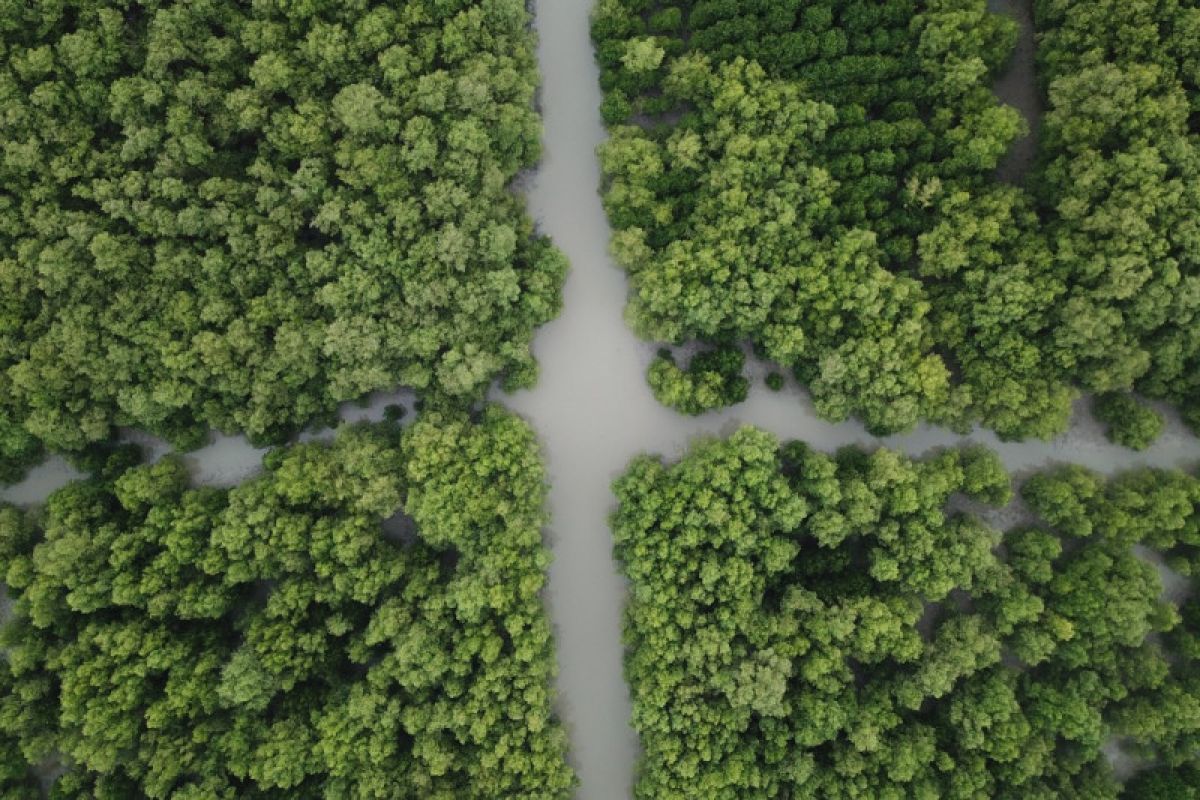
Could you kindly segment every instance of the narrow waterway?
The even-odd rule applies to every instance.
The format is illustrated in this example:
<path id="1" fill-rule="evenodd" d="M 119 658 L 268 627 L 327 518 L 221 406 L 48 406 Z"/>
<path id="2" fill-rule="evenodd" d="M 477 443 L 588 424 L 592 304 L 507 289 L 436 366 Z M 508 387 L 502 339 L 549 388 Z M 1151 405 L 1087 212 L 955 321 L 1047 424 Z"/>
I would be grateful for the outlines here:
<path id="1" fill-rule="evenodd" d="M 1015 142 L 998 169 L 998 178 L 1005 182 L 1019 184 L 1034 164 L 1043 106 L 1042 97 L 1037 87 L 1035 70 L 1036 56 L 1036 35 L 1034 23 L 1033 0 L 988 0 L 988 10 L 1009 15 L 1017 24 L 1017 41 L 1010 63 L 997 80 L 995 90 L 1002 100 L 1019 111 L 1028 123 L 1028 133 Z"/>
<path id="2" fill-rule="evenodd" d="M 728 433 L 745 423 L 757 425 L 787 439 L 800 438 L 826 450 L 853 443 L 879 445 L 856 423 L 832 425 L 816 417 L 802 391 L 792 384 L 777 394 L 762 388 L 763 367 L 755 365 L 750 400 L 723 413 L 687 419 L 656 403 L 643 377 L 656 347 L 636 339 L 622 321 L 627 288 L 624 276 L 607 256 L 609 230 L 598 193 L 600 174 L 594 152 L 605 136 L 598 110 L 601 97 L 587 24 L 593 0 L 536 0 L 545 136 L 544 161 L 529 185 L 529 209 L 541 227 L 565 251 L 571 263 L 561 316 L 538 333 L 534 346 L 542 374 L 534 390 L 498 398 L 530 420 L 541 436 L 551 481 L 551 545 L 554 555 L 549 578 L 549 600 L 559 652 L 559 710 L 571 737 L 572 757 L 581 781 L 579 800 L 620 800 L 630 797 L 638 748 L 630 723 L 630 699 L 622 674 L 621 620 L 626 590 L 613 562 L 607 518 L 614 504 L 609 486 L 634 456 L 647 451 L 677 458 L 693 435 Z M 997 449 L 1010 469 L 1021 472 L 1056 462 L 1075 461 L 1106 472 L 1140 465 L 1183 466 L 1200 462 L 1200 444 L 1175 420 L 1155 447 L 1141 455 L 1107 444 L 1095 423 L 1082 412 L 1069 434 L 1052 443 L 1003 444 L 984 431 L 968 438 Z M 1036 96 L 1032 84 L 1032 30 L 1025 18 L 1016 60 L 999 85 L 1007 100 L 1036 121 Z M 882 443 L 915 455 L 964 440 L 945 431 L 922 429 L 909 436 L 884 439 Z M 995 6 L 1027 14 L 1028 0 L 1004 0 Z M 1033 144 L 1016 159 L 1020 171 Z"/>

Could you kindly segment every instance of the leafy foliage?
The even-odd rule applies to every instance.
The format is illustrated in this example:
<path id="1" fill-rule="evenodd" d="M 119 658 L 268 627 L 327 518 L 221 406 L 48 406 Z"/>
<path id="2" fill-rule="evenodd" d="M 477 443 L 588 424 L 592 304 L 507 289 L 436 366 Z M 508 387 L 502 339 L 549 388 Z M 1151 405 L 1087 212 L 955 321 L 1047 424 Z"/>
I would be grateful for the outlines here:
<path id="1" fill-rule="evenodd" d="M 831 222 L 870 229 L 878 235 L 890 260 L 912 254 L 915 234 L 924 229 L 924 220 L 903 202 L 910 179 L 977 182 L 992 168 L 1018 126 L 1015 112 L 997 106 L 986 79 L 1005 61 L 1015 42 L 1016 28 L 1009 19 L 984 12 L 984 4 L 973 0 L 806 2 L 800 0 L 733 2 L 674 0 L 660 4 L 679 24 L 663 25 L 661 16 L 645 18 L 645 0 L 601 0 L 593 26 L 607 93 L 624 98 L 631 113 L 655 114 L 678 108 L 680 98 L 655 92 L 666 88 L 674 68 L 669 58 L 701 53 L 716 64 L 744 61 L 758 64 L 770 78 L 784 81 L 812 99 L 837 109 L 828 125 L 831 134 L 817 145 L 818 160 L 834 180 Z M 652 61 L 630 58 L 630 53 L 652 47 L 660 55 Z"/>
<path id="2" fill-rule="evenodd" d="M 1181 770 L 1131 783 L 1128 797 L 1149 797 L 1147 785 L 1187 786 L 1200 746 L 1200 604 L 1162 601 L 1159 573 L 1133 549 L 1150 547 L 1187 575 L 1200 569 L 1200 481 L 1181 472 L 1141 471 L 1106 480 L 1078 467 L 1042 473 L 1028 481 L 1021 494 L 1046 524 L 999 534 L 962 508 L 954 494 L 999 506 L 1011 499 L 1008 477 L 994 453 L 981 449 L 945 451 L 916 462 L 890 451 L 843 450 L 834 457 L 746 428 L 727 440 L 699 443 L 675 466 L 643 456 L 614 485 L 620 504 L 612 519 L 617 555 L 633 587 L 626 614 L 627 672 L 644 753 L 636 794 L 643 798 L 1005 798 L 1117 798 L 1121 791 L 1099 747 L 1112 734 L 1128 737 L 1142 755 Z"/>
<path id="3" fill-rule="evenodd" d="M 1086 387 L 1101 392 L 1136 387 L 1140 393 L 1179 404 L 1194 425 L 1200 376 L 1200 240 L 1196 228 L 1200 205 L 1200 156 L 1191 115 L 1198 98 L 1193 65 L 1198 8 L 1176 0 L 1138 0 L 1132 3 L 1061 1 L 1037 3 L 1037 24 L 1045 33 L 1039 52 L 1041 77 L 1048 87 L 1049 105 L 1041 144 L 1043 165 L 1033 186 L 1050 225 L 1048 234 L 1068 286 L 1049 353 Z"/>
<path id="4" fill-rule="evenodd" d="M 1058 306 L 1066 287 L 1056 268 L 1054 255 L 1039 231 L 1039 219 L 1027 195 L 1014 187 L 999 187 L 972 193 L 956 192 L 935 199 L 940 219 L 919 238 L 917 269 L 929 293 L 934 336 L 954 357 L 970 417 L 976 417 L 1008 440 L 1036 436 L 1045 440 L 1065 431 L 1076 394 L 1067 372 L 1045 353 L 1045 345 L 1054 328 Z"/>
<path id="5" fill-rule="evenodd" d="M 4 412 L 0 410 L 0 484 L 17 482 L 24 473 L 25 469 L 36 462 L 42 453 L 41 443 L 19 424 L 10 419 Z"/>
<path id="6" fill-rule="evenodd" d="M 33 760 L 57 750 L 72 764 L 55 789 L 57 797 L 166 798 L 358 798 L 565 797 L 572 785 L 562 730 L 551 715 L 552 643 L 540 599 L 548 557 L 542 546 L 544 478 L 532 432 L 522 422 L 491 407 L 478 422 L 428 414 L 403 432 L 390 425 L 345 428 L 333 444 L 302 444 L 266 455 L 266 474 L 231 490 L 188 488 L 182 463 L 173 458 L 73 484 L 53 494 L 42 516 L 25 516 L 10 507 L 0 510 L 0 567 L 16 601 L 13 618 L 3 629 L 10 686 L 0 699 L 0 727 Z M 410 517 L 419 534 L 412 542 L 385 539 L 380 523 L 399 512 Z"/>
<path id="7" fill-rule="evenodd" d="M 730 346 L 698 353 L 691 357 L 686 370 L 677 366 L 670 351 L 665 349 L 652 361 L 648 373 L 648 380 L 655 397 L 664 404 L 688 415 L 697 415 L 706 411 L 736 404 L 746 400 L 750 383 L 742 375 L 745 358 L 740 349 Z"/>
<path id="8" fill-rule="evenodd" d="M 1148 770 L 1137 775 L 1128 783 L 1123 797 L 1133 800 L 1195 800 L 1200 797 L 1200 772 L 1191 766 L 1180 769 L 1158 768 Z"/>
<path id="9" fill-rule="evenodd" d="M 835 421 L 857 414 L 877 434 L 905 430 L 922 418 L 962 427 L 979 418 L 1010 436 L 1063 427 L 1072 393 L 1059 384 L 1023 392 L 998 384 L 1033 370 L 1007 353 L 972 351 L 988 332 L 968 329 L 1011 324 L 1012 320 L 959 320 L 933 306 L 928 272 L 952 272 L 963 243 L 929 240 L 946 214 L 947 197 L 970 199 L 987 191 L 991 173 L 1022 126 L 1014 110 L 998 105 L 987 83 L 1011 51 L 1016 31 L 1010 20 L 987 13 L 981 0 L 814 3 L 674 3 L 680 26 L 647 15 L 640 0 L 603 0 L 593 21 L 613 135 L 602 151 L 606 206 L 615 229 L 613 251 L 632 279 L 629 318 L 639 335 L 671 342 L 749 338 L 770 360 L 793 369 L 810 389 L 819 412 Z M 954 287 L 946 293 L 978 304 L 979 287 Z M 998 297 L 1020 286 L 1002 274 L 990 288 Z M 630 53 L 652 45 L 661 57 L 631 62 Z M 663 124 L 645 124 L 643 115 L 672 111 Z"/>
<path id="10" fill-rule="evenodd" d="M 988 85 L 1010 54 L 1016 33 L 1011 20 L 989 13 L 983 0 L 693 1 L 600 0 L 593 24 L 612 139 L 602 152 L 614 253 L 631 277 L 630 321 L 641 336 L 666 341 L 748 339 L 773 362 L 794 369 L 823 415 L 836 421 L 855 414 L 876 434 L 906 430 L 922 419 L 964 430 L 980 422 L 1007 440 L 1063 433 L 1077 393 L 1132 390 L 1179 405 L 1195 425 L 1200 369 L 1200 248 L 1200 158 L 1194 131 L 1200 100 L 1200 9 L 1180 0 L 1042 0 L 1037 3 L 1041 76 L 1048 106 L 1037 166 L 1027 188 L 998 185 L 993 171 L 1023 126 L 1015 111 L 997 103 Z"/>
<path id="11" fill-rule="evenodd" d="M 529 345 L 534 327 L 556 314 L 565 261 L 533 228 L 507 182 L 538 157 L 539 122 L 532 105 L 537 80 L 527 13 L 521 0 L 417 0 L 399 5 L 371 0 L 272 2 L 119 0 L 7 2 L 0 16 L 0 309 L 0 456 L 5 472 L 31 459 L 38 438 L 57 450 L 76 450 L 106 437 L 113 425 L 137 425 L 186 446 L 207 426 L 245 431 L 256 441 L 273 441 L 347 400 L 398 383 L 452 398 L 477 399 L 495 376 L 523 386 L 535 376 Z"/>
<path id="12" fill-rule="evenodd" d="M 1114 393 L 1097 396 L 1094 402 L 1093 407 L 1096 418 L 1107 425 L 1107 436 L 1111 441 L 1136 450 L 1141 450 L 1150 446 L 1162 434 L 1165 424 L 1163 416 L 1153 409 L 1141 403 L 1131 395 Z"/>

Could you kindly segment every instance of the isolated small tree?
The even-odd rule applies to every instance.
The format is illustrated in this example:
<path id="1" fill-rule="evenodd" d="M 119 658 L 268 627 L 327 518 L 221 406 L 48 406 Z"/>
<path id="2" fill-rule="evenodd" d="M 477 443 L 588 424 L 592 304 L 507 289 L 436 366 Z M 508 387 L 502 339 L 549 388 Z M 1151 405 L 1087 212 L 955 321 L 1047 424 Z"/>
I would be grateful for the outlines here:
<path id="1" fill-rule="evenodd" d="M 749 382 L 742 374 L 744 356 L 741 350 L 735 347 L 729 346 L 694 354 L 685 370 L 678 367 L 670 351 L 662 349 L 649 367 L 648 380 L 655 397 L 662 403 L 685 414 L 694 415 L 743 402 L 748 394 Z"/>

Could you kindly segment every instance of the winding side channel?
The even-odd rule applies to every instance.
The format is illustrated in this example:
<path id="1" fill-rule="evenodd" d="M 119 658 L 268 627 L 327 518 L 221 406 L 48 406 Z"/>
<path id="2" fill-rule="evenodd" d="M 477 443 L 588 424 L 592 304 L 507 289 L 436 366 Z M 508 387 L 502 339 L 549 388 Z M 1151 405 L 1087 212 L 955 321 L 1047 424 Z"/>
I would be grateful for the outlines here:
<path id="1" fill-rule="evenodd" d="M 631 797 L 638 745 L 630 724 L 631 706 L 622 671 L 621 616 L 627 590 L 613 563 L 607 518 L 614 503 L 609 486 L 636 454 L 650 451 L 678 458 L 690 438 L 702 434 L 726 434 L 744 424 L 755 424 L 786 439 L 801 439 L 828 451 L 847 444 L 880 445 L 856 423 L 832 425 L 815 417 L 803 392 L 792 384 L 776 395 L 762 388 L 763 367 L 755 365 L 750 400 L 723 413 L 687 419 L 657 404 L 643 379 L 655 346 L 637 340 L 622 321 L 627 288 L 623 273 L 607 257 L 610 232 L 598 193 L 600 177 L 595 151 L 606 135 L 598 111 L 601 97 L 589 34 L 589 13 L 594 0 L 536 0 L 536 10 L 543 83 L 544 161 L 530 184 L 529 208 L 541 228 L 565 251 L 571 262 L 561 317 L 541 330 L 534 343 L 542 377 L 533 391 L 494 397 L 528 417 L 542 438 L 551 484 L 551 545 L 555 559 L 550 571 L 549 600 L 559 651 L 559 710 L 571 737 L 572 757 L 580 778 L 579 800 L 620 800 Z M 1191 466 L 1200 461 L 1200 445 L 1175 419 L 1156 447 L 1140 455 L 1106 444 L 1099 428 L 1081 410 L 1070 433 L 1053 443 L 1002 444 L 986 431 L 967 438 L 998 449 L 1010 471 L 1019 472 L 1070 460 L 1107 473 L 1140 465 Z M 1025 18 L 1017 63 L 999 89 L 1026 114 L 1036 109 L 1031 76 L 1032 48 L 1032 31 Z M 936 447 L 962 443 L 963 438 L 927 427 L 907 436 L 885 439 L 881 443 L 917 455 Z M 1026 0 L 1001 0 L 993 8 L 1028 15 Z M 1018 176 L 1029 153 L 1018 153 L 1013 170 Z"/>

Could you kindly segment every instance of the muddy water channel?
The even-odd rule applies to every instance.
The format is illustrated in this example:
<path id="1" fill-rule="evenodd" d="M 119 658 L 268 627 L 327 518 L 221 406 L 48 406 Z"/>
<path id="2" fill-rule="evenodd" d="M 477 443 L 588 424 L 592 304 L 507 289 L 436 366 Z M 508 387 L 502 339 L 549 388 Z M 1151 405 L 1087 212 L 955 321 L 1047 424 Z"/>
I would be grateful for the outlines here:
<path id="1" fill-rule="evenodd" d="M 643 377 L 656 347 L 635 338 L 622 321 L 627 281 L 607 256 L 609 230 L 598 193 L 600 174 L 594 152 L 605 136 L 599 115 L 600 91 L 589 38 L 588 19 L 593 0 L 536 0 L 545 136 L 544 162 L 528 183 L 529 208 L 541 228 L 567 253 L 571 263 L 562 316 L 539 332 L 534 346 L 542 374 L 535 390 L 494 397 L 525 416 L 539 432 L 549 468 L 552 523 L 548 536 L 554 555 L 547 595 L 559 648 L 558 708 L 570 735 L 581 800 L 617 800 L 631 796 L 638 742 L 630 726 L 630 697 L 622 677 L 621 616 L 627 590 L 613 563 L 607 519 L 614 503 L 608 487 L 635 455 L 648 451 L 678 458 L 689 439 L 702 434 L 725 435 L 746 423 L 829 450 L 848 444 L 885 445 L 917 456 L 933 448 L 975 441 L 997 449 L 1010 469 L 1018 474 L 1059 462 L 1076 462 L 1107 473 L 1142 465 L 1191 467 L 1200 461 L 1200 444 L 1172 417 L 1167 432 L 1153 448 L 1140 454 L 1109 445 L 1082 407 L 1070 432 L 1052 443 L 1004 444 L 985 431 L 963 438 L 942 430 L 923 428 L 908 436 L 874 439 L 857 423 L 832 425 L 816 417 L 803 391 L 792 383 L 777 394 L 763 388 L 764 366 L 752 365 L 752 391 L 748 401 L 724 412 L 687 419 L 656 403 Z M 258 472 L 262 454 L 240 437 L 218 436 L 206 447 L 185 456 L 197 484 L 232 485 Z M 1022 30 L 1016 59 L 997 86 L 1003 97 L 1029 117 L 1034 131 L 1040 104 L 1033 83 L 1033 36 L 1028 0 L 992 0 L 991 7 L 1015 15 Z M 0 499 L 24 505 L 35 503 L 77 475 L 57 457 L 35 469 L 23 483 L 0 490 Z M 1018 182 L 1032 160 L 1034 136 L 1020 142 L 1001 170 L 1002 179 Z M 389 402 L 413 407 L 409 395 L 379 395 L 366 408 L 346 407 L 343 419 L 378 419 Z M 162 444 L 132 435 L 158 457 L 167 450 Z M 1013 509 L 990 520 L 1001 525 L 1020 514 Z"/>
<path id="2" fill-rule="evenodd" d="M 542 369 L 536 389 L 503 400 L 531 420 L 542 437 L 551 481 L 551 543 L 555 559 L 550 572 L 549 600 L 559 648 L 559 707 L 571 737 L 573 758 L 581 780 L 580 800 L 613 800 L 630 797 L 638 743 L 630 727 L 630 697 L 622 678 L 621 616 L 626 589 L 613 564 L 607 518 L 614 503 L 608 487 L 636 453 L 655 452 L 675 459 L 694 435 L 726 433 L 752 423 L 785 438 L 801 438 L 824 450 L 854 443 L 878 445 L 857 423 L 832 425 L 816 417 L 802 391 L 792 384 L 776 395 L 762 387 L 763 367 L 755 367 L 750 400 L 724 412 L 687 419 L 656 403 L 643 377 L 656 348 L 635 338 L 622 321 L 627 285 L 623 274 L 607 257 L 609 230 L 597 191 L 600 175 L 594 152 L 605 136 L 598 111 L 601 95 L 589 40 L 588 15 L 593 0 L 538 0 L 536 6 L 543 76 L 544 162 L 529 186 L 530 210 L 541 226 L 567 254 L 571 263 L 562 316 L 539 332 L 534 348 Z M 1200 445 L 1175 419 L 1156 447 L 1140 455 L 1107 444 L 1099 427 L 1081 411 L 1073 429 L 1052 443 L 1002 444 L 985 431 L 967 438 L 997 449 L 1010 469 L 1019 473 L 1057 462 L 1078 462 L 1106 473 L 1139 465 L 1190 466 L 1200 461 Z M 1028 0 L 993 1 L 992 6 L 1017 18 L 1021 32 L 1017 55 L 997 87 L 1004 99 L 1030 118 L 1033 131 L 1040 108 L 1033 80 L 1033 34 Z M 881 441 L 916 456 L 934 447 L 959 444 L 964 439 L 944 431 L 923 428 L 910 435 Z M 1032 160 L 1034 137 L 1020 141 L 1001 170 L 1003 179 L 1018 182 Z"/>

